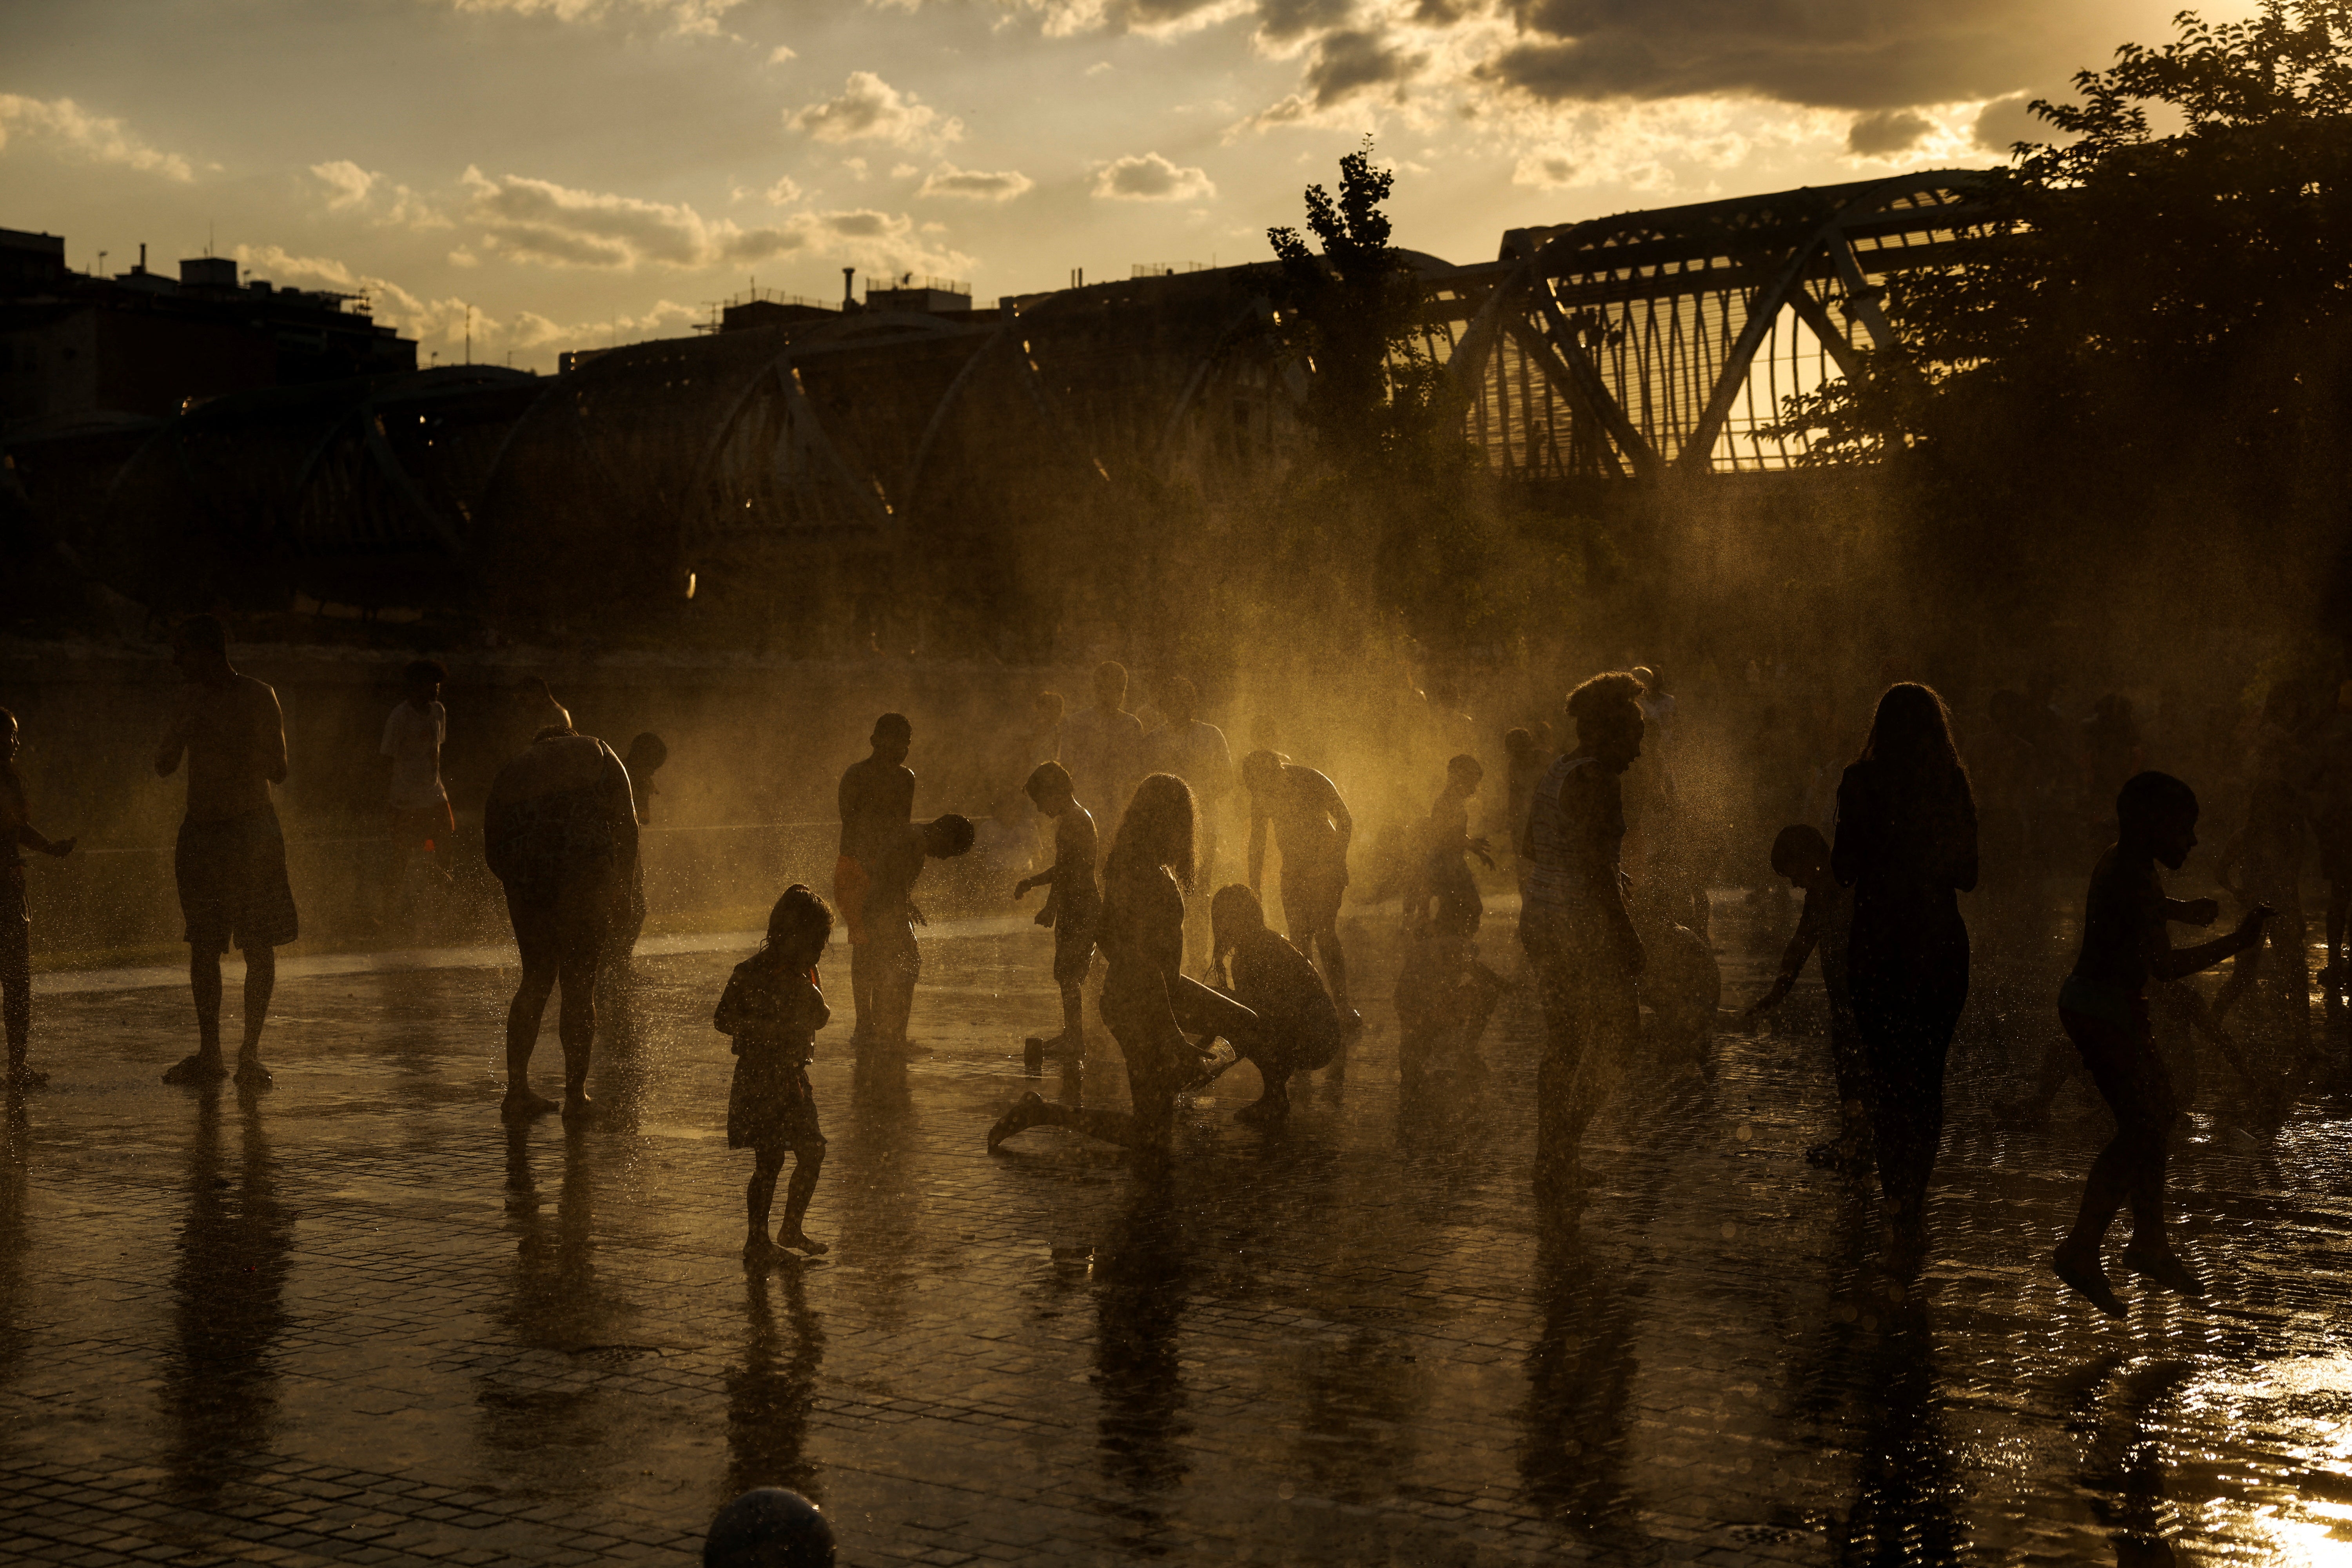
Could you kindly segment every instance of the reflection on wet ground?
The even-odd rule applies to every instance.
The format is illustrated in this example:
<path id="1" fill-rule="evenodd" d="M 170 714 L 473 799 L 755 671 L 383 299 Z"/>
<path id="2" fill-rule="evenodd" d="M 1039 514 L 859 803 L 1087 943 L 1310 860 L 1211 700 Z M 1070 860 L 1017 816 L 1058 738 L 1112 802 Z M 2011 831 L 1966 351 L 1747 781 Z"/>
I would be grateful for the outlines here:
<path id="1" fill-rule="evenodd" d="M 2200 1115 L 2176 1169 L 2182 1246 L 2216 1280 L 2203 1304 L 2130 1289 L 2131 1317 L 2112 1324 L 2064 1297 L 2042 1268 L 2105 1121 L 2079 1083 L 2046 1130 L 2008 1129 L 1990 1110 L 2031 1071 L 2042 1041 L 2042 981 L 1985 982 L 1963 1035 L 1927 1274 L 1899 1296 L 1882 1281 L 1869 1194 L 1801 1160 L 1830 1122 L 1824 1047 L 1807 1029 L 1719 1040 L 1711 1078 L 1681 1064 L 1650 1071 L 1597 1128 L 1592 1199 L 1571 1225 L 1538 1225 L 1528 1194 L 1535 1029 L 1522 997 L 1496 1015 L 1485 1079 L 1442 1080 L 1402 1104 L 1384 1006 L 1339 1078 L 1320 1074 L 1286 1131 L 1263 1136 L 1231 1121 L 1258 1088 L 1245 1067 L 1191 1107 L 1173 1170 L 1147 1180 L 1108 1150 L 1041 1129 L 989 1159 L 982 1133 L 1019 1089 L 1020 1037 L 1054 1013 L 1044 933 L 987 931 L 932 944 L 910 1061 L 857 1066 L 837 1025 L 813 1073 L 833 1147 L 810 1223 L 835 1249 L 826 1261 L 747 1279 L 737 1256 L 748 1157 L 723 1148 L 728 1050 L 706 1023 L 732 952 L 674 951 L 642 961 L 633 1006 L 600 1047 L 595 1123 L 509 1133 L 495 1120 L 504 971 L 475 966 L 319 973 L 281 983 L 272 1093 L 197 1095 L 156 1081 L 184 1047 L 184 994 L 132 988 L 44 997 L 40 1047 L 53 1087 L 7 1102 L 0 1176 L 0 1560 L 34 1562 L 687 1562 L 717 1503 L 752 1484 L 794 1485 L 836 1513 L 849 1562 L 1397 1563 L 2352 1562 L 2352 1322 L 2347 1322 L 2347 1103 L 2313 1096 L 2270 1144 Z M 1717 922 L 1729 999 L 1753 994 L 1777 934 L 1736 901 Z M 1362 969 L 1389 973 L 1381 925 L 1352 930 Z M 1117 1100 L 1120 1073 L 1104 1059 L 1087 1089 Z"/>

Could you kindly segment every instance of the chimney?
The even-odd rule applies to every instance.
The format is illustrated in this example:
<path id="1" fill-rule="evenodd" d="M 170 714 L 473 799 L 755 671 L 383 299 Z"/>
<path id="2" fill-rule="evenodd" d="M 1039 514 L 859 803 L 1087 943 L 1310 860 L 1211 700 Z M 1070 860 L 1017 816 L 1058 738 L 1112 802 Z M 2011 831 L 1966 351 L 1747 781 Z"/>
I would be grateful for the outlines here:
<path id="1" fill-rule="evenodd" d="M 848 313 L 855 310 L 854 280 L 855 268 L 845 266 L 842 269 L 845 280 L 845 289 L 843 311 Z"/>
<path id="2" fill-rule="evenodd" d="M 137 273 L 143 274 L 146 270 L 146 261 L 147 245 L 142 241 L 140 246 L 140 253 L 138 264 L 134 269 Z"/>

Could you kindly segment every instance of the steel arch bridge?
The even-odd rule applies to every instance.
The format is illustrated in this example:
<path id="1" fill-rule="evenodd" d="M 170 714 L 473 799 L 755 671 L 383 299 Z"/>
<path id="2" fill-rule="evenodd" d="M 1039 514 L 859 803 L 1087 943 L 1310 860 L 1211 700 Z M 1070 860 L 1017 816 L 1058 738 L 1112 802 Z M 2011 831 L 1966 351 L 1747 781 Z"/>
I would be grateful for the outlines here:
<path id="1" fill-rule="evenodd" d="M 1507 231 L 1498 261 L 1431 278 L 1423 349 L 1447 370 L 1464 407 L 1465 433 L 1496 471 L 1512 478 L 1663 480 L 1670 476 L 1788 468 L 1802 456 L 1802 445 L 1774 432 L 1785 396 L 1866 374 L 1861 349 L 1893 347 L 1895 333 L 1879 304 L 1888 278 L 1906 269 L 1956 265 L 1991 223 L 1978 171 L 1946 170 Z"/>

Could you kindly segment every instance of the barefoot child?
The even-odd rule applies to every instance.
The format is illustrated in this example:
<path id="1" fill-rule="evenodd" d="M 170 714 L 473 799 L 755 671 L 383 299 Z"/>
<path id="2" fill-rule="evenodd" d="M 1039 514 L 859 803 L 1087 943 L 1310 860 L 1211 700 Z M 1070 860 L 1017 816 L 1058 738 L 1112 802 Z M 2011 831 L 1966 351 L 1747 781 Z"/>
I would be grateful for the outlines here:
<path id="1" fill-rule="evenodd" d="M 728 1110 L 728 1147 L 753 1149 L 757 1163 L 746 1191 L 748 1226 L 744 1253 L 747 1262 L 765 1263 L 787 1248 L 821 1256 L 828 1247 L 805 1236 L 803 1224 L 826 1151 L 805 1069 L 814 1054 L 814 1036 L 831 1016 L 818 983 L 817 965 L 833 931 L 833 912 L 813 890 L 796 883 L 785 891 L 772 910 L 766 941 L 758 952 L 736 967 L 715 1013 L 714 1026 L 732 1037 L 737 1058 Z M 786 1152 L 798 1156 L 788 1189 L 784 1218 L 772 1241 L 768 1235 L 770 1206 Z"/>
<path id="2" fill-rule="evenodd" d="M 1846 946 L 1853 920 L 1853 894 L 1832 875 L 1830 847 L 1817 828 L 1801 823 L 1782 828 L 1770 852 L 1772 869 L 1804 892 L 1805 900 L 1796 931 L 1785 949 L 1776 979 L 1767 993 L 1746 1010 L 1749 1019 L 1774 1009 L 1788 996 L 1809 957 L 1819 948 L 1822 977 L 1829 1005 L 1829 1031 L 1834 1078 L 1841 1108 L 1838 1138 L 1806 1150 L 1808 1163 L 1851 1174 L 1866 1173 L 1872 1167 L 1872 1141 L 1865 1093 L 1864 1068 L 1847 984 Z"/>
<path id="3" fill-rule="evenodd" d="M 2165 928 L 2168 921 L 2209 925 L 2220 913 L 2213 900 L 2181 902 L 2166 898 L 2154 867 L 2179 869 L 2196 843 L 2197 799 L 2188 785 L 2168 774 L 2145 771 L 2127 781 L 2117 795 L 2118 840 L 2099 861 L 2088 887 L 2079 961 L 2059 994 L 2059 1017 L 2115 1116 L 2117 1131 L 2092 1165 L 2073 1231 L 2053 1256 L 2053 1268 L 2063 1281 L 2111 1317 L 2124 1312 L 2103 1269 L 2100 1252 L 2108 1226 L 2126 1201 L 2133 1211 L 2133 1234 L 2123 1261 L 2158 1286 L 2195 1297 L 2204 1285 L 2172 1251 L 2165 1237 L 2163 1206 L 2167 1137 L 2178 1108 L 2166 1067 L 2152 1040 L 2146 993 L 2149 981 L 2167 982 L 2198 972 L 2260 942 L 2271 909 L 2255 905 L 2231 934 L 2190 948 L 2173 950 Z"/>
<path id="4" fill-rule="evenodd" d="M 1341 1018 L 1314 966 L 1296 946 L 1266 926 L 1261 900 L 1245 886 L 1235 884 L 1221 889 L 1212 899 L 1213 962 L 1228 994 L 1256 1016 L 1255 1027 L 1243 1026 L 1238 1035 L 1228 1035 L 1240 1057 L 1258 1067 L 1263 1087 L 1261 1098 L 1236 1113 L 1244 1122 L 1280 1122 L 1290 1110 L 1286 1085 L 1293 1073 L 1325 1068 L 1337 1052 L 1344 1033 Z"/>
<path id="5" fill-rule="evenodd" d="M 1052 889 L 1034 923 L 1054 929 L 1055 938 L 1053 974 L 1062 994 L 1064 1031 L 1051 1039 L 1032 1036 L 1025 1044 L 1024 1068 L 1031 1076 L 1040 1072 L 1048 1048 L 1081 1063 L 1085 1058 L 1082 988 L 1090 968 L 1100 921 L 1100 895 L 1097 879 L 1097 834 L 1091 812 L 1074 797 L 1070 775 L 1057 761 L 1040 763 L 1026 781 L 1025 790 L 1039 812 L 1055 821 L 1055 862 L 1047 870 L 1019 880 L 1013 894 L 1017 901 L 1035 886 L 1049 886 Z"/>

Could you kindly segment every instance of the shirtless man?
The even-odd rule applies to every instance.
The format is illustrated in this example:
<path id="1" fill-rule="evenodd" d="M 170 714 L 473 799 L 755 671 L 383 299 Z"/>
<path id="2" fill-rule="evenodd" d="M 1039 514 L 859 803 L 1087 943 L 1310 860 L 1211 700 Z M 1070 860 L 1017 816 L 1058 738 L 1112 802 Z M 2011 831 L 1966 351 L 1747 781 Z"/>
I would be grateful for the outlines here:
<path id="1" fill-rule="evenodd" d="M 842 826 L 835 878 L 835 907 L 842 914 L 851 945 L 851 982 L 855 1017 L 853 1041 L 863 1042 L 873 1031 L 879 969 L 866 952 L 869 935 L 865 918 L 871 879 L 883 849 L 910 823 L 916 779 L 904 763 L 911 744 L 911 724 L 902 714 L 886 713 L 877 720 L 871 737 L 871 754 L 844 771 L 836 800 Z"/>
<path id="2" fill-rule="evenodd" d="M 590 1112 L 586 1081 L 596 1022 L 594 988 L 616 924 L 625 920 L 638 847 L 638 828 L 630 779 L 621 761 L 601 741 L 551 724 L 496 776 L 485 807 L 485 859 L 504 886 L 523 973 L 507 1023 L 508 1085 L 500 1114 L 509 1121 L 524 1121 L 557 1108 L 529 1087 L 530 1063 L 549 995 L 562 983 L 559 1030 L 565 1062 L 564 1117 L 573 1119 Z"/>
<path id="3" fill-rule="evenodd" d="M 1348 879 L 1347 858 L 1354 827 L 1352 816 L 1334 783 L 1317 770 L 1290 763 L 1277 752 L 1261 751 L 1250 752 L 1242 764 L 1243 783 L 1251 798 L 1251 824 L 1247 855 L 1247 885 L 1260 899 L 1269 823 L 1280 849 L 1282 905 L 1291 942 L 1318 960 L 1348 1031 L 1361 1029 L 1361 1015 L 1350 1005 L 1345 959 L 1335 927 Z"/>
<path id="4" fill-rule="evenodd" d="M 892 829 L 878 850 L 866 900 L 865 917 L 872 949 L 874 1024 L 863 1044 L 887 1051 L 904 1049 L 921 963 L 913 928 L 928 923 L 911 894 L 928 859 L 959 858 L 971 848 L 976 832 L 967 818 L 950 813 L 919 826 L 908 823 Z"/>
<path id="5" fill-rule="evenodd" d="M 280 706 L 271 687 L 236 671 L 227 658 L 226 628 L 215 616 L 197 616 L 182 624 L 173 641 L 173 662 L 191 684 L 190 697 L 154 756 L 155 773 L 167 777 L 188 759 L 186 808 L 175 847 L 174 872 L 191 956 L 191 984 L 198 1020 L 199 1049 L 166 1071 L 167 1084 L 205 1084 L 228 1077 L 220 1042 L 221 958 L 233 941 L 247 957 L 242 1043 L 235 1078 L 244 1088 L 267 1088 L 273 1082 L 257 1052 L 275 983 L 275 948 L 299 937 L 299 917 L 287 877 L 284 839 L 268 789 L 288 776 L 288 755 Z"/>
<path id="6" fill-rule="evenodd" d="M 1060 760 L 1070 773 L 1077 796 L 1096 802 L 1107 815 L 1105 826 L 1115 835 L 1118 821 L 1140 776 L 1145 735 L 1139 719 L 1125 708 L 1129 676 L 1122 664 L 1106 659 L 1093 673 L 1093 705 L 1068 716 L 1062 726 Z"/>
<path id="7" fill-rule="evenodd" d="M 2110 1317 L 2124 1313 L 2101 1265 L 2101 1248 L 2107 1227 L 2126 1201 L 2133 1211 L 2133 1236 L 2124 1253 L 2125 1265 L 2160 1287 L 2191 1296 L 2202 1295 L 2204 1285 L 2168 1245 L 2163 1211 L 2167 1141 L 2179 1107 L 2164 1062 L 2153 1042 L 2146 996 L 2148 981 L 2172 982 L 2257 945 L 2273 910 L 2257 903 L 2228 936 L 2175 951 L 2165 930 L 2168 921 L 2209 926 L 2220 913 L 2211 899 L 2185 902 L 2166 898 L 2155 866 L 2178 870 L 2197 843 L 2198 799 L 2187 784 L 2168 774 L 2145 771 L 2127 780 L 2116 799 L 2119 836 L 2096 866 L 2087 894 L 2079 961 L 2058 994 L 2059 1017 L 2114 1114 L 2117 1131 L 2091 1168 L 2074 1229 L 2052 1257 L 2052 1268 L 2062 1280 Z"/>
<path id="8" fill-rule="evenodd" d="M 1085 1055 L 1082 989 L 1091 966 L 1099 928 L 1101 903 L 1097 874 L 1098 838 L 1091 812 L 1074 796 L 1069 774 L 1057 762 L 1040 763 L 1026 782 L 1026 793 L 1040 813 L 1055 821 L 1055 862 L 1046 870 L 1018 880 L 1013 892 L 1016 902 L 1038 885 L 1052 889 L 1034 922 L 1054 929 L 1055 938 L 1053 973 L 1063 998 L 1064 1030 L 1052 1039 L 1033 1036 L 1025 1042 L 1024 1070 L 1033 1077 L 1041 1071 L 1046 1050 L 1059 1050 L 1068 1060 L 1083 1062 Z"/>

